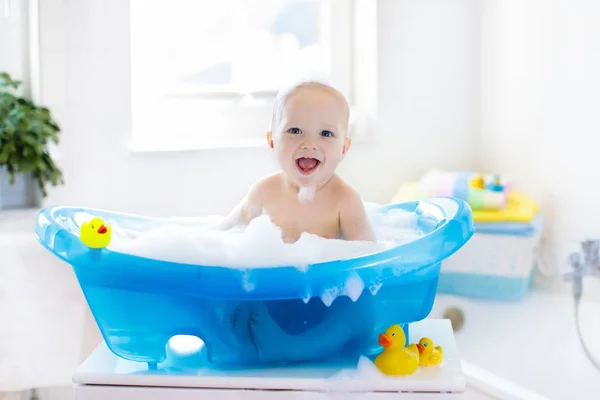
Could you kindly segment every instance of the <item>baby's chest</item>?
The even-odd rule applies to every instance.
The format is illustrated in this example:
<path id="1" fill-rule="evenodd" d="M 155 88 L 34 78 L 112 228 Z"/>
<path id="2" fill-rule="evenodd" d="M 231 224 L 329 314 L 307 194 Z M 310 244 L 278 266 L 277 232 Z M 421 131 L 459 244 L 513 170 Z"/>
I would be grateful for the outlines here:
<path id="1" fill-rule="evenodd" d="M 339 230 L 339 221 L 337 208 L 329 207 L 311 207 L 301 206 L 297 207 L 289 206 L 276 206 L 266 210 L 272 218 L 273 222 L 281 228 L 283 235 L 291 239 L 296 240 L 304 232 L 306 232 L 328 238 L 333 238 L 337 237 Z"/>

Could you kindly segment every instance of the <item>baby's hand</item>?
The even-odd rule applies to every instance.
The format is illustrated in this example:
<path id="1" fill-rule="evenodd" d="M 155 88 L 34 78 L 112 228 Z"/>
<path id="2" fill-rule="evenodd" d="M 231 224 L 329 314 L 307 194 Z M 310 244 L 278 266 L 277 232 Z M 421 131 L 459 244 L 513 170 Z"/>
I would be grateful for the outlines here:
<path id="1" fill-rule="evenodd" d="M 228 230 L 239 226 L 246 225 L 255 218 L 261 215 L 262 211 L 261 190 L 261 182 L 259 182 L 251 188 L 246 196 L 242 200 L 222 222 L 218 224 L 215 228 L 221 230 Z"/>
<path id="2" fill-rule="evenodd" d="M 354 241 L 376 241 L 376 237 L 369 217 L 366 212 L 362 200 L 358 194 L 354 189 L 347 187 L 340 205 L 339 217 L 341 234 L 343 239 Z"/>

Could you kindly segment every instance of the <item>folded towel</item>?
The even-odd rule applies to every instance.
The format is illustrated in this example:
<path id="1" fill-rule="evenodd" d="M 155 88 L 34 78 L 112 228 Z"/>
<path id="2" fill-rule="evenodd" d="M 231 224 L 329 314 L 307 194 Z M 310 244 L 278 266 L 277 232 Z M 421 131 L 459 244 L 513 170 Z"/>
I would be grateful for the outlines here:
<path id="1" fill-rule="evenodd" d="M 512 190 L 508 195 L 506 207 L 502 210 L 481 210 L 473 211 L 474 222 L 486 222 L 490 223 L 507 222 L 530 223 L 539 214 L 539 205 L 530 195 Z"/>
<path id="2" fill-rule="evenodd" d="M 502 235 L 502 234 L 515 236 L 528 237 L 532 237 L 542 230 L 542 218 L 538 215 L 529 223 L 509 222 L 489 223 L 485 222 L 481 223 L 476 223 L 476 232 L 482 234 L 491 234 Z"/>

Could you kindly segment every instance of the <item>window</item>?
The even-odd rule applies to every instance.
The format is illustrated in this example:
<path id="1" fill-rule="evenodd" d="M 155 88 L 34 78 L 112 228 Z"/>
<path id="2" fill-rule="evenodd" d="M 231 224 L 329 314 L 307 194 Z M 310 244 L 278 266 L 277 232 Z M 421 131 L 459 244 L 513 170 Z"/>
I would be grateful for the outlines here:
<path id="1" fill-rule="evenodd" d="M 333 76 L 336 84 L 354 106 L 353 45 L 355 0 L 231 0 L 209 1 L 187 0 L 130 0 L 130 50 L 133 147 L 140 150 L 164 150 L 249 145 L 264 142 L 264 135 L 270 124 L 272 103 L 281 83 L 290 77 L 309 71 L 317 71 Z"/>

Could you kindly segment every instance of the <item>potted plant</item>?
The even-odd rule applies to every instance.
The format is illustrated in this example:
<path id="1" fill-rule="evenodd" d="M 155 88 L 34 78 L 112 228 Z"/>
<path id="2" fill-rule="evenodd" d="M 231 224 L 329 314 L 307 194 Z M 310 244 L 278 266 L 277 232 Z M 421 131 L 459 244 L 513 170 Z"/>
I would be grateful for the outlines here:
<path id="1" fill-rule="evenodd" d="M 0 73 L 0 208 L 15 208 L 31 206 L 36 204 L 40 193 L 43 198 L 47 196 L 47 185 L 57 186 L 64 183 L 61 170 L 57 167 L 49 153 L 47 145 L 51 143 L 58 144 L 58 135 L 60 128 L 53 120 L 50 112 L 47 108 L 36 105 L 30 100 L 21 96 L 17 93 L 22 82 L 13 80 L 8 73 Z"/>

